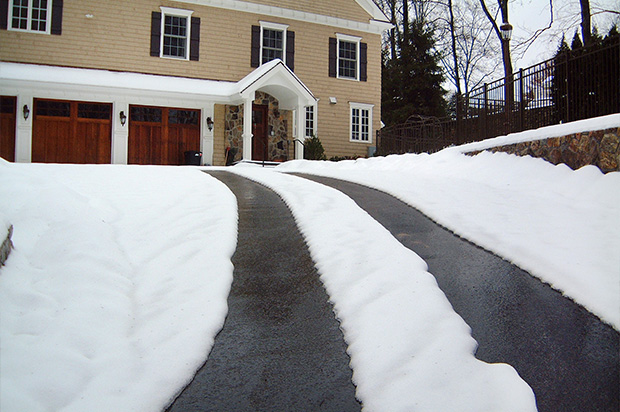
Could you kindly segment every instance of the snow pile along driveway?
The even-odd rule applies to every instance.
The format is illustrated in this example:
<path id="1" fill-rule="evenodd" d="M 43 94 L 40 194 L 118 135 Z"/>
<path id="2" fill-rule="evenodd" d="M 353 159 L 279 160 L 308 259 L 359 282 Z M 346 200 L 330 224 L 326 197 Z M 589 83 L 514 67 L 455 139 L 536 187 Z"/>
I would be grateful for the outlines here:
<path id="1" fill-rule="evenodd" d="M 279 166 L 277 170 L 309 173 L 348 180 L 387 192 L 418 209 L 435 221 L 459 235 L 507 259 L 565 294 L 620 331 L 620 172 L 602 173 L 596 166 L 587 166 L 575 171 L 562 164 L 556 166 L 541 159 L 497 153 L 483 152 L 473 157 L 464 155 L 461 151 L 488 147 L 492 143 L 482 142 L 447 149 L 434 154 L 408 154 L 340 162 L 292 161 Z M 581 130 L 595 130 L 620 125 L 620 114 L 566 125 L 554 126 L 489 140 L 495 145 L 577 132 Z"/>
<path id="2" fill-rule="evenodd" d="M 278 192 L 290 208 L 306 240 L 339 319 L 348 347 L 358 396 L 367 411 L 470 411 L 523 412 L 536 410 L 534 394 L 513 368 L 505 364 L 488 364 L 476 359 L 474 353 L 477 345 L 464 321 L 454 311 L 432 275 L 428 273 L 426 263 L 413 252 L 403 246 L 383 227 L 341 192 L 307 180 L 263 169 L 236 167 L 231 170 L 263 184 Z"/>
<path id="3" fill-rule="evenodd" d="M 191 378 L 210 350 L 215 336 L 223 324 L 227 309 L 226 302 L 232 279 L 231 257 L 236 245 L 236 199 L 220 182 L 194 169 L 154 167 L 44 165 L 10 164 L 0 159 L 0 220 L 14 225 L 14 249 L 0 273 L 0 411 L 160 411 Z"/>

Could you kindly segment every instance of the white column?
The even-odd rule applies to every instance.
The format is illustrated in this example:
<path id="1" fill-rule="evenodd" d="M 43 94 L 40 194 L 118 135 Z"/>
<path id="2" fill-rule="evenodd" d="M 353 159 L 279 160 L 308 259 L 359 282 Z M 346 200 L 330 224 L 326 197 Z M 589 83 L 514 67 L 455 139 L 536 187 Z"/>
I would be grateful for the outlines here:
<path id="1" fill-rule="evenodd" d="M 208 129 L 207 118 L 209 118 L 215 123 L 214 112 L 214 103 L 210 102 L 207 106 L 203 107 L 202 126 L 201 150 L 203 154 L 202 159 L 202 163 L 208 165 L 213 165 L 214 145 L 214 129 L 210 130 Z"/>
<path id="2" fill-rule="evenodd" d="M 301 101 L 298 101 L 298 104 L 296 112 L 297 118 L 297 134 L 295 142 L 295 160 L 304 159 L 304 146 L 301 142 L 305 141 L 305 121 L 306 111 L 305 107 Z"/>
<path id="3" fill-rule="evenodd" d="M 253 94 L 252 96 L 245 99 L 243 107 L 243 154 L 243 160 L 252 160 L 252 105 L 254 98 Z"/>
<path id="4" fill-rule="evenodd" d="M 28 163 L 32 162 L 32 138 L 34 111 L 33 96 L 20 94 L 17 98 L 16 117 L 15 156 L 15 162 Z M 28 119 L 24 119 L 23 110 L 24 105 L 27 105 L 30 111 Z"/>
<path id="5" fill-rule="evenodd" d="M 114 103 L 113 108 L 112 124 L 113 130 L 112 136 L 111 159 L 112 164 L 128 164 L 128 146 L 129 124 L 129 104 L 124 101 L 118 101 Z M 126 117 L 126 121 L 124 127 L 121 123 L 120 118 L 121 111 Z"/>

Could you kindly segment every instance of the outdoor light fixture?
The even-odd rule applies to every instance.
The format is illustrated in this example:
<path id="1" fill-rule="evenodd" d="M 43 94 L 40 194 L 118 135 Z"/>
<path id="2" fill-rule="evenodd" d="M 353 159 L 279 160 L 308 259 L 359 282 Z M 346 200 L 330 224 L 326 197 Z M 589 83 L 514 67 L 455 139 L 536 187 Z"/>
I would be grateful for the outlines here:
<path id="1" fill-rule="evenodd" d="M 501 38 L 506 41 L 510 41 L 512 33 L 513 27 L 513 26 L 508 23 L 503 23 L 500 27 Z"/>
<path id="2" fill-rule="evenodd" d="M 212 117 L 207 117 L 206 121 L 209 132 L 213 130 L 213 126 L 214 124 L 212 119 L 210 118 Z"/>
<path id="3" fill-rule="evenodd" d="M 329 97 L 329 103 L 332 104 L 336 104 L 337 102 L 337 98 L 335 97 Z"/>
<path id="4" fill-rule="evenodd" d="M 24 105 L 23 108 L 23 115 L 25 120 L 27 120 L 29 116 L 30 112 L 30 110 L 27 105 Z"/>
<path id="5" fill-rule="evenodd" d="M 125 111 L 121 111 L 119 115 L 121 124 L 123 127 L 126 123 L 127 118 L 124 112 Z"/>

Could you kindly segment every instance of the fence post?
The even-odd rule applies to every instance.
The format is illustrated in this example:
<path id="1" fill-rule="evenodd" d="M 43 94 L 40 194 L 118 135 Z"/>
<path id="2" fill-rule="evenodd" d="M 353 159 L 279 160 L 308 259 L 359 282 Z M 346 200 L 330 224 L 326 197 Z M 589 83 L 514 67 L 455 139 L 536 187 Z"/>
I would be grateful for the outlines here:
<path id="1" fill-rule="evenodd" d="M 569 93 L 570 84 L 569 77 L 569 55 L 569 51 L 565 52 L 565 73 L 566 75 L 564 80 L 566 85 L 565 90 L 566 102 L 565 107 L 566 105 L 566 116 L 565 120 L 567 124 L 569 122 L 571 121 L 570 116 L 570 111 L 569 104 L 570 100 Z"/>
<path id="2" fill-rule="evenodd" d="M 484 83 L 483 89 L 484 93 L 484 100 L 483 121 L 483 132 L 484 138 L 490 137 L 488 135 L 488 121 L 487 117 L 488 113 L 488 98 L 487 87 L 487 83 Z"/>
<path id="3" fill-rule="evenodd" d="M 519 70 L 519 97 L 520 101 L 519 110 L 520 111 L 519 116 L 519 129 L 516 131 L 522 131 L 525 129 L 524 124 L 525 111 L 524 98 L 523 75 L 523 70 L 521 67 Z"/>
<path id="4" fill-rule="evenodd" d="M 461 144 L 460 128 L 461 120 L 461 97 L 460 93 L 457 92 L 456 97 L 456 114 L 455 135 L 453 141 L 454 144 Z"/>

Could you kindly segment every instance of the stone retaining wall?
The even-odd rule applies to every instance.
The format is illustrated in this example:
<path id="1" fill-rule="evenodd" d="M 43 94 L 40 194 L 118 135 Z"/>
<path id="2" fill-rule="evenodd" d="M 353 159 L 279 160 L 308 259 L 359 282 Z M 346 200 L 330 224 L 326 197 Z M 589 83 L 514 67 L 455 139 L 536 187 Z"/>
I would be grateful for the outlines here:
<path id="1" fill-rule="evenodd" d="M 533 157 L 542 158 L 554 164 L 563 163 L 575 170 L 586 165 L 594 165 L 600 168 L 602 172 L 606 173 L 614 171 L 620 171 L 620 127 L 609 129 L 579 133 L 558 137 L 513 144 L 486 149 L 491 152 L 503 152 L 522 156 L 529 155 Z M 481 151 L 467 153 L 473 156 Z"/>
<path id="2" fill-rule="evenodd" d="M 10 226 L 7 231 L 6 235 L 3 239 L 2 243 L 0 246 L 0 267 L 3 266 L 6 261 L 7 260 L 13 246 L 11 239 L 13 230 L 13 226 Z"/>

